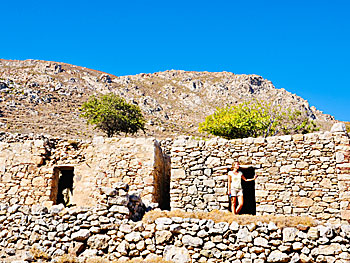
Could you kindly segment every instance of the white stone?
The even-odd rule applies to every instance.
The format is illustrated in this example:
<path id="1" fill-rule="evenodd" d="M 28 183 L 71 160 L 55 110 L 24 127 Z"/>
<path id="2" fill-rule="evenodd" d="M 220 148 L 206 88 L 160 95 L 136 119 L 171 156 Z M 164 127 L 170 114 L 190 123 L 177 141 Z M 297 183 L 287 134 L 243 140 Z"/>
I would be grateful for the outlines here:
<path id="1" fill-rule="evenodd" d="M 170 225 L 173 221 L 169 218 L 164 217 L 162 218 L 157 218 L 155 221 L 156 224 L 159 225 L 157 224 L 166 225 Z"/>
<path id="2" fill-rule="evenodd" d="M 337 152 L 336 153 L 336 162 L 338 163 L 342 163 L 343 162 L 345 158 L 343 153 Z"/>
<path id="3" fill-rule="evenodd" d="M 300 242 L 295 242 L 294 244 L 293 242 L 292 248 L 293 246 L 293 250 L 297 251 L 302 249 L 303 248 L 303 244 Z"/>
<path id="4" fill-rule="evenodd" d="M 164 230 L 162 231 L 157 231 L 156 234 L 156 244 L 161 244 L 165 242 L 169 241 L 172 236 L 172 233 L 170 231 L 166 231 Z"/>
<path id="5" fill-rule="evenodd" d="M 332 132 L 346 132 L 346 127 L 344 123 L 336 123 L 332 126 L 331 131 Z"/>
<path id="6" fill-rule="evenodd" d="M 127 241 L 123 240 L 122 240 L 120 244 L 118 245 L 116 249 L 118 253 L 119 251 L 119 253 L 124 256 L 128 254 L 129 244 Z"/>
<path id="7" fill-rule="evenodd" d="M 280 168 L 280 172 L 283 173 L 289 173 L 296 167 L 293 165 L 286 165 L 281 167 Z"/>
<path id="8" fill-rule="evenodd" d="M 320 156 L 321 155 L 321 151 L 317 150 L 312 150 L 310 153 L 311 156 Z"/>
<path id="9" fill-rule="evenodd" d="M 282 234 L 283 232 L 283 242 L 290 242 L 294 241 L 297 235 L 298 230 L 296 228 L 290 227 L 286 227 L 288 228 L 284 228 Z"/>
<path id="10" fill-rule="evenodd" d="M 209 169 L 210 168 L 217 167 L 221 165 L 221 161 L 220 158 L 214 157 L 208 157 L 205 163 Z"/>
<path id="11" fill-rule="evenodd" d="M 275 213 L 276 211 L 276 207 L 273 205 L 259 205 L 259 207 L 258 205 L 256 209 L 257 211 L 258 212 L 264 212 Z"/>
<path id="12" fill-rule="evenodd" d="M 188 187 L 188 194 L 191 195 L 197 194 L 197 189 L 195 185 L 191 185 L 193 186 Z"/>
<path id="13" fill-rule="evenodd" d="M 237 234 L 237 239 L 244 242 L 251 242 L 252 240 L 252 236 L 250 232 L 245 228 L 241 229 L 240 228 Z"/>
<path id="14" fill-rule="evenodd" d="M 50 209 L 49 211 L 52 215 L 60 213 L 64 208 L 64 205 L 62 204 L 58 204 L 60 205 L 53 205 Z"/>
<path id="15" fill-rule="evenodd" d="M 109 187 L 101 187 L 100 189 L 101 193 L 102 193 L 108 196 L 115 196 L 117 193 L 116 189 Z"/>
<path id="16" fill-rule="evenodd" d="M 262 237 L 258 237 L 254 239 L 254 246 L 264 247 L 268 247 L 268 240 Z"/>
<path id="17" fill-rule="evenodd" d="M 102 250 L 108 247 L 108 242 L 111 238 L 107 235 L 103 234 L 92 235 L 88 240 L 87 243 L 90 248 L 94 248 L 97 249 Z"/>
<path id="18" fill-rule="evenodd" d="M 267 262 L 289 262 L 290 260 L 290 259 L 288 255 L 277 250 L 273 250 L 270 254 L 267 259 Z"/>
<path id="19" fill-rule="evenodd" d="M 282 136 L 279 136 L 279 139 L 283 141 L 291 141 L 292 140 L 292 136 L 290 135 L 286 135 Z"/>
<path id="20" fill-rule="evenodd" d="M 191 258 L 187 249 L 183 247 L 177 247 L 173 245 L 169 246 L 166 246 L 163 253 L 163 257 L 165 261 L 167 261 L 177 263 L 186 263 L 191 262 Z"/>
<path id="21" fill-rule="evenodd" d="M 274 231 L 278 229 L 278 228 L 275 223 L 271 222 L 269 222 L 268 227 L 269 232 L 270 231 Z"/>
<path id="22" fill-rule="evenodd" d="M 84 241 L 89 238 L 90 234 L 90 231 L 85 229 L 81 229 L 83 230 L 79 230 L 78 232 L 72 233 L 72 236 L 71 236 L 73 240 L 78 241 Z"/>
<path id="23" fill-rule="evenodd" d="M 185 179 L 186 177 L 185 170 L 181 169 L 171 169 L 171 178 L 174 179 Z"/>
<path id="24" fill-rule="evenodd" d="M 319 246 L 319 253 L 322 255 L 337 255 L 341 253 L 342 251 L 341 245 L 336 243 L 334 243 L 330 245 L 323 245 Z"/>
<path id="25" fill-rule="evenodd" d="M 202 245 L 203 244 L 203 240 L 202 239 L 197 237 L 193 237 L 189 235 L 184 235 L 182 239 L 182 243 L 187 246 L 198 247 Z"/>
<path id="26" fill-rule="evenodd" d="M 133 232 L 131 233 L 130 233 L 126 235 L 125 236 L 125 240 L 129 242 L 137 242 L 141 240 L 142 238 L 140 233 L 138 232 Z"/>

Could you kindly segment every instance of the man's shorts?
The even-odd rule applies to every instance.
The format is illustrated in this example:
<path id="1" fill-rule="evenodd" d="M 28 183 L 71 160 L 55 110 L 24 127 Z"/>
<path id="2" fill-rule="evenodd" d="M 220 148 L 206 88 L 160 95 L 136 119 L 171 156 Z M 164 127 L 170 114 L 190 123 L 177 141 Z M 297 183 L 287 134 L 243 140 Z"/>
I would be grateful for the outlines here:
<path id="1" fill-rule="evenodd" d="M 243 193 L 242 189 L 240 189 L 232 188 L 231 191 L 231 195 L 232 197 L 236 196 L 240 196 L 244 194 Z"/>

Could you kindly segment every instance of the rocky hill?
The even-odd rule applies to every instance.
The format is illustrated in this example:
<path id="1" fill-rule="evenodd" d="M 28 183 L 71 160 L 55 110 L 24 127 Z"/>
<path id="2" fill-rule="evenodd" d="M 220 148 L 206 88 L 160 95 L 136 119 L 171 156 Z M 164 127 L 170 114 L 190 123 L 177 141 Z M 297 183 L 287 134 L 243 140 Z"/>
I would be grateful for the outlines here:
<path id="1" fill-rule="evenodd" d="M 231 105 L 254 98 L 269 100 L 282 105 L 303 111 L 311 118 L 316 120 L 324 129 L 328 129 L 334 119 L 331 115 L 324 114 L 313 107 L 304 99 L 283 89 L 276 89 L 272 82 L 257 75 L 238 75 L 227 72 L 193 72 L 174 70 L 149 74 L 141 74 L 130 76 L 117 76 L 94 70 L 63 63 L 32 60 L 19 61 L 11 60 L 0 60 L 0 130 L 25 133 L 43 133 L 65 137 L 87 137 L 99 133 L 86 125 L 85 121 L 79 117 L 79 108 L 91 95 L 100 93 L 113 92 L 140 106 L 148 120 L 147 129 L 147 135 L 163 137 L 175 136 L 181 134 L 198 135 L 198 124 L 204 120 L 206 116 L 213 113 L 216 107 Z"/>

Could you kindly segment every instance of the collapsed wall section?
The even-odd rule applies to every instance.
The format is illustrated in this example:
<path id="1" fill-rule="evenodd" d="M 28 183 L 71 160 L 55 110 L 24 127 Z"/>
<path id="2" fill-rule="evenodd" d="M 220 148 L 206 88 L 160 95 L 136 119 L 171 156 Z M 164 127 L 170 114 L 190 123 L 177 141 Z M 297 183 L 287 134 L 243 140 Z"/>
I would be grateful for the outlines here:
<path id="1" fill-rule="evenodd" d="M 239 161 L 241 165 L 254 168 L 258 177 L 255 183 L 256 209 L 257 214 L 309 215 L 318 219 L 338 223 L 349 219 L 349 139 L 346 133 L 341 132 L 335 133 L 325 132 L 302 135 L 302 134 L 271 137 L 266 138 L 250 138 L 231 140 L 219 139 L 217 138 L 205 141 L 192 139 L 188 137 L 181 137 L 173 141 L 169 140 L 162 141 L 162 145 L 169 153 L 171 157 L 171 185 L 170 189 L 171 209 L 184 209 L 188 211 L 211 211 L 215 209 L 228 210 L 229 206 L 229 201 L 227 193 L 227 174 L 234 161 Z"/>

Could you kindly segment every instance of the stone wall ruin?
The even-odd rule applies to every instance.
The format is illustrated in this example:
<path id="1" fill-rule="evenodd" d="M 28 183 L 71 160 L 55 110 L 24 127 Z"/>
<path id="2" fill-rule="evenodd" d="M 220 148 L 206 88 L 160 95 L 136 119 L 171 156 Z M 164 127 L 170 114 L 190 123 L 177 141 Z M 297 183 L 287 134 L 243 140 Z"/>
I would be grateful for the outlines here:
<path id="1" fill-rule="evenodd" d="M 169 176 L 169 164 L 165 163 L 170 161 L 163 154 L 158 142 L 151 138 L 141 138 L 137 139 L 127 138 L 119 138 L 105 139 L 97 136 L 92 142 L 76 140 L 65 140 L 41 137 L 40 136 L 24 138 L 7 134 L 8 138 L 0 141 L 0 200 L 5 203 L 22 205 L 45 204 L 49 206 L 56 204 L 58 191 L 59 174 L 62 169 L 70 169 L 74 172 L 73 184 L 72 203 L 78 206 L 94 206 L 100 198 L 98 190 L 102 187 L 110 187 L 116 182 L 123 182 L 130 185 L 130 191 L 141 196 L 144 202 L 150 205 L 161 203 L 163 199 L 168 200 L 167 194 L 168 190 L 162 186 L 170 180 L 164 176 Z"/>
<path id="2" fill-rule="evenodd" d="M 32 249 L 45 253 L 50 259 L 69 254 L 69 258 L 78 257 L 80 262 L 84 260 L 99 256 L 111 261 L 125 262 L 131 259 L 150 260 L 159 257 L 171 262 L 179 263 L 202 262 L 232 262 L 236 263 L 249 262 L 259 263 L 270 262 L 326 262 L 345 263 L 350 261 L 350 225 L 317 225 L 279 226 L 273 222 L 265 223 L 259 222 L 244 224 L 221 222 L 215 222 L 210 219 L 205 219 L 174 217 L 160 217 L 154 220 L 138 221 L 144 209 L 141 200 L 128 195 L 128 186 L 124 183 L 115 183 L 113 188 L 104 187 L 99 190 L 102 198 L 95 207 L 77 207 L 65 208 L 61 205 L 55 205 L 48 209 L 44 206 L 38 205 L 29 206 L 25 205 L 0 205 L 0 262 L 4 257 L 6 262 L 39 262 L 34 256 Z"/>
<path id="3" fill-rule="evenodd" d="M 65 140 L 41 137 L 22 138 L 16 135 L 0 141 L 0 200 L 5 203 L 22 205 L 45 204 L 49 206 L 57 202 L 58 172 L 63 169 L 73 169 L 74 176 L 72 200 L 73 204 L 94 206 L 101 197 L 98 195 L 100 187 L 109 187 L 118 181 L 130 184 L 130 191 L 140 195 L 145 203 L 154 204 L 163 209 L 183 209 L 187 211 L 197 211 L 228 210 L 229 204 L 227 193 L 227 172 L 236 159 L 242 164 L 243 172 L 249 171 L 258 175 L 257 181 L 247 184 L 251 192 L 245 196 L 247 207 L 254 206 L 247 212 L 259 215 L 274 214 L 310 216 L 319 220 L 340 223 L 350 220 L 350 146 L 348 134 L 341 131 L 308 134 L 304 135 L 300 134 L 262 138 L 250 138 L 231 140 L 220 139 L 198 140 L 183 136 L 176 139 L 169 139 L 158 142 L 152 138 L 117 138 L 105 139 L 96 136 L 93 141 Z"/>
<path id="4" fill-rule="evenodd" d="M 227 194 L 227 173 L 234 161 L 238 160 L 244 168 L 254 169 L 259 178 L 254 182 L 249 182 L 255 190 L 256 210 L 256 215 L 274 214 L 311 216 L 319 220 L 335 223 L 345 222 L 350 219 L 350 145 L 348 135 L 344 132 L 325 132 L 319 133 L 290 135 L 262 138 L 251 138 L 228 140 L 215 138 L 207 141 L 193 139 L 189 137 L 181 137 L 175 140 L 166 140 L 162 142 L 162 146 L 171 157 L 171 180 L 170 191 L 171 209 L 184 209 L 188 211 L 211 211 L 215 209 L 224 210 L 229 210 L 229 202 Z"/>
<path id="5" fill-rule="evenodd" d="M 350 261 L 350 231 L 349 227 L 350 197 L 350 146 L 348 134 L 341 132 L 327 132 L 303 135 L 283 136 L 264 138 L 250 138 L 226 141 L 222 139 L 198 140 L 187 137 L 165 140 L 121 138 L 105 139 L 98 137 L 91 142 L 75 140 L 62 140 L 40 136 L 0 135 L 0 258 L 21 260 L 32 261 L 32 256 L 28 251 L 34 247 L 54 258 L 67 253 L 80 257 L 103 256 L 110 260 L 149 259 L 159 256 L 177 262 L 329 262 L 345 263 Z M 255 195 L 256 214 L 308 215 L 321 222 L 316 226 L 278 227 L 273 223 L 253 223 L 245 225 L 201 219 L 174 217 L 157 219 L 153 222 L 143 222 L 139 221 L 149 205 L 156 203 L 160 208 L 183 209 L 189 211 L 228 210 L 227 185 L 227 170 L 236 159 L 243 165 L 244 172 L 252 171 L 258 175 L 257 181 L 251 185 Z M 72 198 L 76 205 L 65 209 L 63 205 L 56 205 L 60 170 L 71 170 L 74 177 Z"/>

